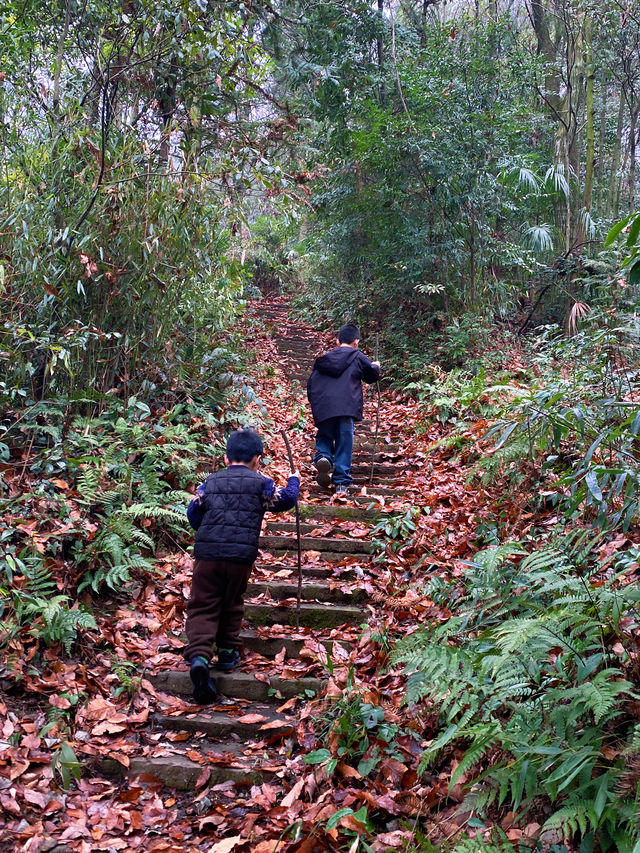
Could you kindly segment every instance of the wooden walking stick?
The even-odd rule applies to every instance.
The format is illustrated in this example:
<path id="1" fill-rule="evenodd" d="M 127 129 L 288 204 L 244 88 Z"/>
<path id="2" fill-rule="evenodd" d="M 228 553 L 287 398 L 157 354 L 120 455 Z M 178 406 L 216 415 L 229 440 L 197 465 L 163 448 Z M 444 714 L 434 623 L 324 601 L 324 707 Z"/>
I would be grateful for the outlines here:
<path id="1" fill-rule="evenodd" d="M 373 484 L 375 457 L 377 453 L 379 435 L 380 415 L 380 401 L 381 397 L 379 380 L 376 382 L 377 396 L 376 419 L 376 425 L 373 449 L 372 453 L 370 478 L 369 485 Z M 379 333 L 376 333 L 376 342 L 374 360 L 378 362 Z"/>
<path id="2" fill-rule="evenodd" d="M 297 501 L 295 506 L 296 524 L 297 548 L 298 580 L 297 601 L 296 612 L 296 629 L 299 630 L 300 626 L 300 614 L 302 587 L 302 569 L 301 546 L 301 538 L 300 517 L 298 504 Z M 284 440 L 290 466 L 292 474 L 296 469 L 290 443 L 286 431 L 282 428 L 281 433 Z"/>

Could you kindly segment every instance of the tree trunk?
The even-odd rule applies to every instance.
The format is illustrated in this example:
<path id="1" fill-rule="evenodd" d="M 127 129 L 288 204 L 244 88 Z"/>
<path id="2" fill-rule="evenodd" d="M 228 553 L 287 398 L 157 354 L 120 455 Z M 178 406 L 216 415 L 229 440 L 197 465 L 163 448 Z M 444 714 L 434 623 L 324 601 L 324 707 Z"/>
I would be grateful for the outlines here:
<path id="1" fill-rule="evenodd" d="M 625 103 L 624 90 L 621 88 L 619 100 L 616 135 L 612 159 L 606 213 L 606 218 L 618 218 L 618 206 L 620 179 L 619 175 L 622 149 L 622 137 L 624 117 Z"/>
<path id="2" fill-rule="evenodd" d="M 630 112 L 631 113 L 629 139 L 629 176 L 628 185 L 629 189 L 628 196 L 628 212 L 632 213 L 635 212 L 635 183 L 636 161 L 636 147 L 638 108 L 634 102 Z"/>
<path id="3" fill-rule="evenodd" d="M 598 185 L 596 207 L 596 212 L 598 216 L 603 216 L 605 193 L 605 178 L 604 163 L 606 144 L 606 131 L 608 90 L 608 80 L 605 80 L 603 88 L 602 104 L 599 117 L 599 137 L 597 163 L 597 170 L 594 162 L 594 171 L 597 175 L 598 181 Z"/>
<path id="4" fill-rule="evenodd" d="M 586 163 L 583 205 L 587 212 L 591 213 L 595 157 L 595 131 L 594 108 L 594 73 L 592 39 L 592 24 L 591 17 L 587 15 L 585 27 L 586 57 Z"/>
<path id="5" fill-rule="evenodd" d="M 386 95 L 383 75 L 384 73 L 384 50 L 382 30 L 384 6 L 384 0 L 378 0 L 378 14 L 380 19 L 379 24 L 381 31 L 376 40 L 377 52 L 377 58 L 378 70 L 380 78 L 379 85 L 379 100 L 382 107 L 384 104 Z"/>

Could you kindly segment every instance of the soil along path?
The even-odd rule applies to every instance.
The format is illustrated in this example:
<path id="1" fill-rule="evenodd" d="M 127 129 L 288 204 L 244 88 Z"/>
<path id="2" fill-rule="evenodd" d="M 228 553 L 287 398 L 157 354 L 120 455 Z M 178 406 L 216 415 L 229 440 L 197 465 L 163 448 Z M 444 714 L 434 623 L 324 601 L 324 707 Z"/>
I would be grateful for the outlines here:
<path id="1" fill-rule="evenodd" d="M 348 657 L 349 649 L 376 611 L 370 595 L 375 586 L 371 531 L 390 510 L 381 496 L 395 493 L 403 474 L 397 437 L 383 422 L 381 431 L 391 452 L 378 453 L 371 487 L 369 483 L 374 417 L 357 425 L 354 443 L 355 496 L 336 499 L 315 484 L 311 458 L 313 427 L 310 417 L 307 431 L 296 433 L 294 441 L 304 480 L 301 500 L 303 581 L 299 631 L 296 627 L 297 565 L 295 527 L 290 513 L 269 517 L 260 541 L 261 551 L 246 597 L 243 667 L 230 674 L 213 673 L 222 701 L 206 709 L 188 704 L 192 687 L 185 664 L 149 676 L 149 685 L 167 704 L 150 719 L 155 746 L 149 755 L 133 756 L 124 764 L 116 754 L 98 759 L 97 771 L 131 779 L 141 774 L 154 777 L 166 786 L 186 790 L 210 786 L 225 794 L 276 778 L 293 787 L 299 774 L 293 741 L 306 705 L 326 688 L 331 667 Z M 280 397 L 291 407 L 306 405 L 305 384 L 318 348 L 318 337 L 308 328 L 289 322 L 287 304 L 274 302 L 261 309 L 261 319 L 273 332 L 278 354 L 276 383 L 282 387 Z"/>

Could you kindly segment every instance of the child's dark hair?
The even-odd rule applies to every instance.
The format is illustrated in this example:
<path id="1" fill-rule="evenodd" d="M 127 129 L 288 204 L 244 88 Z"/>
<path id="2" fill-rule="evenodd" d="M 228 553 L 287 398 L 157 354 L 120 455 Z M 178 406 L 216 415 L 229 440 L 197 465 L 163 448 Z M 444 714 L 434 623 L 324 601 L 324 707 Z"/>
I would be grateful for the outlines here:
<path id="1" fill-rule="evenodd" d="M 226 454 L 229 462 L 249 463 L 256 455 L 261 456 L 264 451 L 263 443 L 257 433 L 250 429 L 245 429 L 232 432 L 228 438 L 226 448 Z"/>
<path id="2" fill-rule="evenodd" d="M 340 327 L 337 337 L 340 343 L 353 343 L 355 340 L 360 338 L 360 333 L 358 327 L 353 323 L 347 323 Z"/>

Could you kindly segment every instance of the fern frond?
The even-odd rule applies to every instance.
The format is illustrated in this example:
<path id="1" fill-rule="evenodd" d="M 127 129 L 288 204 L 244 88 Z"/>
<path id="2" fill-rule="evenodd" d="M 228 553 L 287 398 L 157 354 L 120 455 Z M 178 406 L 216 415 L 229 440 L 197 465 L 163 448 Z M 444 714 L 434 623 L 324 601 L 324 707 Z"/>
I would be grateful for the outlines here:
<path id="1" fill-rule="evenodd" d="M 590 825 L 596 827 L 599 822 L 591 801 L 573 801 L 558 810 L 548 818 L 543 827 L 542 832 L 552 829 L 559 829 L 565 838 L 569 838 L 579 831 L 584 835 Z"/>
<path id="2" fill-rule="evenodd" d="M 185 514 L 164 506 L 144 504 L 132 504 L 126 511 L 135 518 L 150 518 L 179 525 L 186 529 L 187 523 Z"/>

